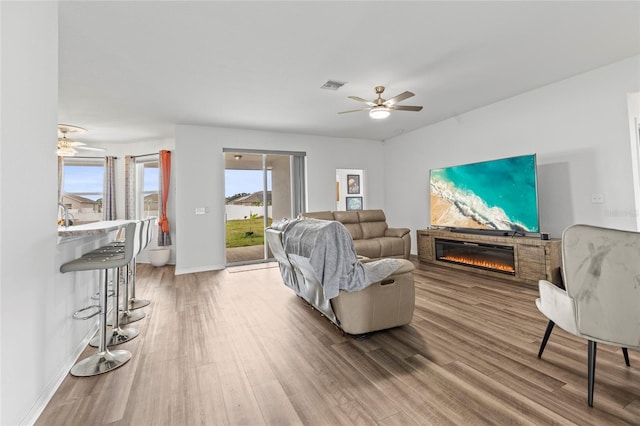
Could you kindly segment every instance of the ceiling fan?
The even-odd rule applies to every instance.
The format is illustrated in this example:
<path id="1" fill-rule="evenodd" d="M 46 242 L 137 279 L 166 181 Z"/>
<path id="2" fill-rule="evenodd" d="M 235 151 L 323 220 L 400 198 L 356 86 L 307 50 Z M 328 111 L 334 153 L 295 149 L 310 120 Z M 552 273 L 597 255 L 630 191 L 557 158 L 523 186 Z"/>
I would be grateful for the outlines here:
<path id="1" fill-rule="evenodd" d="M 57 156 L 74 156 L 79 152 L 76 150 L 98 151 L 103 152 L 107 150 L 101 148 L 96 148 L 85 146 L 86 144 L 67 138 L 67 133 L 73 133 L 82 134 L 87 132 L 87 130 L 81 127 L 64 124 L 58 124 L 58 130 L 62 136 L 58 137 L 57 146 Z"/>
<path id="2" fill-rule="evenodd" d="M 388 117 L 391 110 L 410 111 L 421 111 L 423 107 L 421 106 L 413 106 L 395 105 L 399 102 L 415 95 L 413 92 L 406 91 L 398 95 L 387 100 L 383 99 L 381 96 L 385 89 L 385 86 L 375 86 L 375 93 L 379 96 L 372 101 L 368 101 L 362 98 L 355 96 L 349 96 L 350 99 L 367 104 L 370 107 L 340 112 L 339 114 L 369 110 L 369 116 L 374 119 L 382 119 Z"/>

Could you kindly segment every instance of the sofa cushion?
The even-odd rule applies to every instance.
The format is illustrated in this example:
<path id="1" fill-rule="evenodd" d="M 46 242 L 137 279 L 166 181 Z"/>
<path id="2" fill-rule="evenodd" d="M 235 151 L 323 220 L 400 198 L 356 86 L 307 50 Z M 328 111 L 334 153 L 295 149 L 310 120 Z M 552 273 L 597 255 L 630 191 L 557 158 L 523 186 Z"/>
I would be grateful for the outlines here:
<path id="1" fill-rule="evenodd" d="M 382 237 L 374 239 L 379 242 L 380 246 L 380 257 L 404 257 L 404 240 L 400 238 L 394 237 Z"/>
<path id="2" fill-rule="evenodd" d="M 381 210 L 365 210 L 357 212 L 363 235 L 362 238 L 366 239 L 373 238 L 383 237 L 388 226 L 386 222 L 385 213 Z"/>
<path id="3" fill-rule="evenodd" d="M 316 219 L 325 220 L 334 220 L 333 213 L 330 211 L 323 211 L 319 212 L 305 212 L 301 214 L 303 217 L 307 217 Z"/>
<path id="4" fill-rule="evenodd" d="M 377 239 L 369 239 L 371 240 L 363 239 L 358 240 L 354 239 L 353 243 L 357 254 L 363 256 L 374 259 L 377 259 L 381 257 L 380 254 L 381 251 L 380 244 Z"/>
<path id="5" fill-rule="evenodd" d="M 362 231 L 362 238 L 367 239 L 384 237 L 387 226 L 386 222 L 364 222 L 360 224 Z"/>
<path id="6" fill-rule="evenodd" d="M 333 211 L 333 218 L 338 221 L 344 224 L 355 224 L 360 223 L 359 217 L 357 211 Z"/>
<path id="7" fill-rule="evenodd" d="M 383 210 L 377 209 L 379 210 L 365 210 L 357 211 L 359 222 L 386 222 L 386 217 Z"/>
<path id="8" fill-rule="evenodd" d="M 333 214 L 334 219 L 342 223 L 346 227 L 354 241 L 363 239 L 363 235 L 357 211 L 334 211 Z M 364 256 L 371 257 L 366 254 L 362 253 L 358 253 Z"/>

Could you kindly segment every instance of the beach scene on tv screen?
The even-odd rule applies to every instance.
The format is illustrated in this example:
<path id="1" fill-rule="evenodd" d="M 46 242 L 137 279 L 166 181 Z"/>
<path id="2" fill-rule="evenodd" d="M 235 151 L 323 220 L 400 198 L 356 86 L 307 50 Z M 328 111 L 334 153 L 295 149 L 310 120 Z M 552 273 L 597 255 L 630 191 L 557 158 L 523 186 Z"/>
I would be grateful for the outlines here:
<path id="1" fill-rule="evenodd" d="M 536 179 L 536 166 L 535 155 L 520 156 L 431 170 L 430 183 L 431 225 L 439 227 L 482 229 L 528 232 L 538 232 L 538 213 Z"/>

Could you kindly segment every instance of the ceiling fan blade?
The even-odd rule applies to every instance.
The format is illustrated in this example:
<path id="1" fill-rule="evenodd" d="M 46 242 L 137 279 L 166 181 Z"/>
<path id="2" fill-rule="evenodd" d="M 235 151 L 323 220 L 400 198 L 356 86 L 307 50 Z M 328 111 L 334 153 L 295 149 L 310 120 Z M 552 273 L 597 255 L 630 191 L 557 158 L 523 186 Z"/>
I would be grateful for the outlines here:
<path id="1" fill-rule="evenodd" d="M 105 152 L 106 150 L 107 149 L 101 148 L 92 147 L 82 146 L 77 146 L 76 149 L 83 150 L 94 151 Z"/>
<path id="2" fill-rule="evenodd" d="M 383 103 L 385 106 L 389 106 L 394 105 L 399 102 L 403 100 L 414 96 L 414 93 L 407 91 L 404 92 L 394 97 L 387 100 Z"/>
<path id="3" fill-rule="evenodd" d="M 361 111 L 366 111 L 372 109 L 370 108 L 362 108 L 360 109 L 350 110 L 346 111 L 338 112 L 338 114 L 342 114 Z"/>
<path id="4" fill-rule="evenodd" d="M 420 111 L 424 108 L 421 106 L 408 106 L 398 105 L 394 105 L 389 107 L 390 109 L 395 110 L 414 111 Z"/>
<path id="5" fill-rule="evenodd" d="M 372 107 L 376 106 L 376 104 L 370 101 L 364 99 L 360 97 L 354 96 L 348 96 L 348 98 L 349 98 L 356 101 L 364 103 Z"/>

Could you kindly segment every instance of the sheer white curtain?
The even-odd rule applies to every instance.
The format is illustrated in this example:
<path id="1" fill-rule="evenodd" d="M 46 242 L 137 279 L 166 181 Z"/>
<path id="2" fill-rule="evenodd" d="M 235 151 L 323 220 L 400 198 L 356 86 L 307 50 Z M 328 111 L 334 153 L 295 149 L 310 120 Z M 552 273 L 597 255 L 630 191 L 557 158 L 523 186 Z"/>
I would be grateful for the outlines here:
<path id="1" fill-rule="evenodd" d="M 58 202 L 62 202 L 63 200 L 62 195 L 62 191 L 64 176 L 64 157 L 62 156 L 58 156 Z"/>
<path id="2" fill-rule="evenodd" d="M 137 172 L 136 163 L 136 157 L 128 155 L 125 158 L 125 219 L 130 220 L 137 219 L 136 214 L 136 199 L 137 195 L 136 186 L 136 176 Z"/>
<path id="3" fill-rule="evenodd" d="M 104 179 L 103 202 L 102 204 L 103 220 L 116 220 L 116 206 L 115 173 L 115 157 L 111 156 L 105 156 Z"/>
<path id="4" fill-rule="evenodd" d="M 292 155 L 292 191 L 293 195 L 292 200 L 293 218 L 297 217 L 301 213 L 306 211 L 306 199 L 305 168 L 306 154 L 303 153 L 299 154 L 297 153 Z"/>

